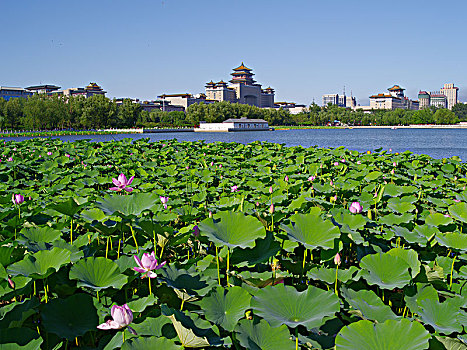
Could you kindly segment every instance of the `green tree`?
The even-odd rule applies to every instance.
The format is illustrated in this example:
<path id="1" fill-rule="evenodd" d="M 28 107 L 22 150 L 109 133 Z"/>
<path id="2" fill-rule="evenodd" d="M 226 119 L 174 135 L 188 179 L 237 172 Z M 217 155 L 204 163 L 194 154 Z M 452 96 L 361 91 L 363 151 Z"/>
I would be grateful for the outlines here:
<path id="1" fill-rule="evenodd" d="M 12 129 L 16 129 L 20 124 L 23 113 L 23 108 L 24 98 L 10 98 L 7 102 L 4 109 L 5 122 L 8 127 Z"/>
<path id="2" fill-rule="evenodd" d="M 453 106 L 452 110 L 461 122 L 462 121 L 467 121 L 467 104 L 461 103 L 457 103 L 457 104 Z"/>

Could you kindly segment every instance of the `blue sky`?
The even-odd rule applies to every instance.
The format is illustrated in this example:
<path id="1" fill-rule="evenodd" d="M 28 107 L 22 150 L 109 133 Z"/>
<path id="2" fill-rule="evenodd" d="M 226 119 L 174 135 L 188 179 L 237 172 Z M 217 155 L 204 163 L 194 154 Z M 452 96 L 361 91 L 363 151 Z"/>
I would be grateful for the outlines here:
<path id="1" fill-rule="evenodd" d="M 348 96 L 351 90 L 361 104 L 368 104 L 368 96 L 385 90 L 396 83 L 405 86 L 408 97 L 415 98 L 419 89 L 438 90 L 444 83 L 452 82 L 460 87 L 461 100 L 467 101 L 467 46 L 463 43 L 467 33 L 465 22 L 467 2 L 460 0 L 448 2 L 425 0 L 396 1 L 254 0 L 176 0 L 132 1 L 106 0 L 54 1 L 25 0 L 21 1 L 1 1 L 2 36 L 0 62 L 0 85 L 23 87 L 42 83 L 55 84 L 64 88 L 84 86 L 95 81 L 108 91 L 108 96 L 153 99 L 162 93 L 203 92 L 205 83 L 210 80 L 230 79 L 231 69 L 243 62 L 255 71 L 257 82 L 276 89 L 276 101 L 291 101 L 308 104 L 314 99 L 320 105 L 324 93 L 341 93 L 345 84 Z"/>

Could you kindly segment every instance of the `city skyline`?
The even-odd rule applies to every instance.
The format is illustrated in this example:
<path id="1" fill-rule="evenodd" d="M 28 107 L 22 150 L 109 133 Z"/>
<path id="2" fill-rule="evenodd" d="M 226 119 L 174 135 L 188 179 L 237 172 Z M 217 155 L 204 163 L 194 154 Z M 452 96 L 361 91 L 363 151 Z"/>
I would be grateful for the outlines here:
<path id="1" fill-rule="evenodd" d="M 313 101 L 320 104 L 322 94 L 342 92 L 344 86 L 363 105 L 368 104 L 369 96 L 394 84 L 404 85 L 408 98 L 417 99 L 418 91 L 436 89 L 451 81 L 459 87 L 459 100 L 466 101 L 465 83 L 467 76 L 462 64 L 467 59 L 467 52 L 459 43 L 466 31 L 461 16 L 467 5 L 459 1 L 455 8 L 433 7 L 434 1 L 404 3 L 404 9 L 363 0 L 357 4 L 337 0 L 331 9 L 328 4 L 305 1 L 296 1 L 286 5 L 278 1 L 238 1 L 227 3 L 207 0 L 202 2 L 176 1 L 128 3 L 121 1 L 66 3 L 56 1 L 42 2 L 4 3 L 2 10 L 7 34 L 3 43 L 0 85 L 25 87 L 30 85 L 53 84 L 76 88 L 94 80 L 108 91 L 108 97 L 126 97 L 152 100 L 164 93 L 202 93 L 208 76 L 221 81 L 226 71 L 242 62 L 256 71 L 256 80 L 266 82 L 278 92 L 275 100 L 309 104 Z M 454 34 L 445 36 L 445 28 Z"/>

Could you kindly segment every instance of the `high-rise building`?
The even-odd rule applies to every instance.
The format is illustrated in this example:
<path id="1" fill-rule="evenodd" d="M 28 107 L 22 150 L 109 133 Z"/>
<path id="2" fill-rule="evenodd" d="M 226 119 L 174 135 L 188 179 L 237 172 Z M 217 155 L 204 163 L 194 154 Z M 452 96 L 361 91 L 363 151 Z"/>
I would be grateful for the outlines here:
<path id="1" fill-rule="evenodd" d="M 327 94 L 323 95 L 323 106 L 327 106 L 330 102 L 333 105 L 338 105 L 339 101 L 339 95 L 337 94 Z"/>
<path id="2" fill-rule="evenodd" d="M 447 100 L 447 108 L 451 110 L 453 106 L 458 103 L 458 92 L 459 88 L 454 86 L 455 85 L 451 83 L 449 84 L 444 84 L 443 88 L 440 89 L 440 93 L 446 96 Z"/>
<path id="3" fill-rule="evenodd" d="M 419 91 L 418 97 L 419 101 L 419 109 L 424 109 L 430 107 L 430 93 L 426 91 Z"/>

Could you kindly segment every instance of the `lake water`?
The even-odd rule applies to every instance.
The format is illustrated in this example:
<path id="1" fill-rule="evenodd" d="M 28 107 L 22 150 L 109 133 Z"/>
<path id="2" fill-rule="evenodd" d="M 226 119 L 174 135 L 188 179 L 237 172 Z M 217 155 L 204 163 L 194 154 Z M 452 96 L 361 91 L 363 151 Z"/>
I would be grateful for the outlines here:
<path id="1" fill-rule="evenodd" d="M 176 133 L 119 134 L 115 135 L 78 135 L 55 137 L 67 141 L 73 141 L 81 139 L 92 139 L 92 141 L 105 141 L 120 140 L 128 137 L 133 139 L 148 138 L 152 141 L 171 139 L 176 139 L 180 141 L 191 141 L 204 140 L 209 143 L 218 141 L 227 142 L 249 143 L 255 141 L 264 141 L 284 144 L 288 146 L 295 146 L 300 145 L 304 147 L 317 146 L 331 148 L 342 146 L 352 150 L 365 151 L 381 148 L 395 152 L 402 152 L 408 150 L 414 153 L 429 155 L 436 158 L 459 156 L 463 161 L 467 161 L 467 129 L 375 129 L 320 129 L 264 131 L 252 132 L 206 133 L 182 132 Z M 14 140 L 23 140 L 28 138 L 4 138 Z"/>

